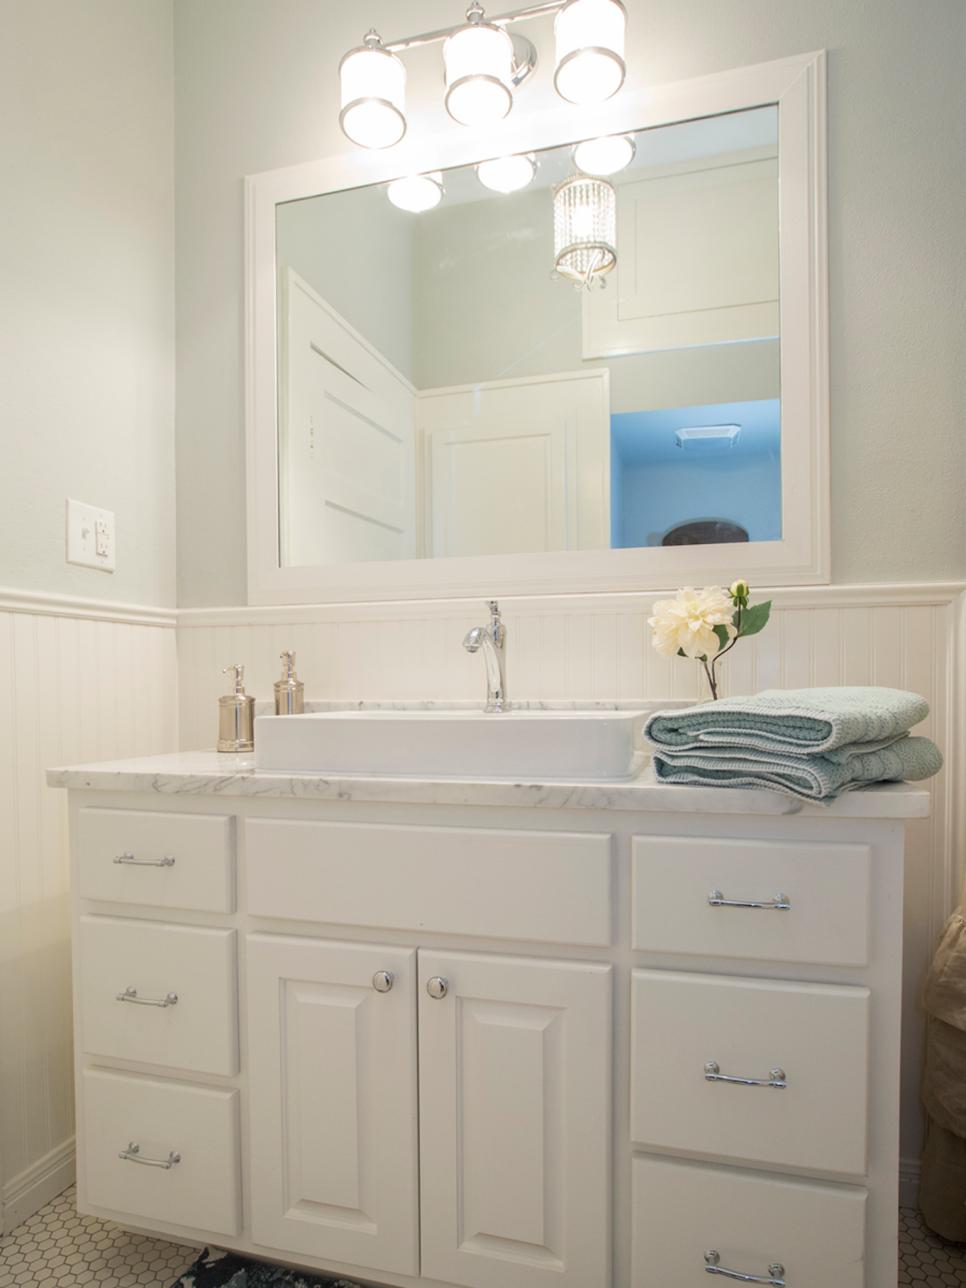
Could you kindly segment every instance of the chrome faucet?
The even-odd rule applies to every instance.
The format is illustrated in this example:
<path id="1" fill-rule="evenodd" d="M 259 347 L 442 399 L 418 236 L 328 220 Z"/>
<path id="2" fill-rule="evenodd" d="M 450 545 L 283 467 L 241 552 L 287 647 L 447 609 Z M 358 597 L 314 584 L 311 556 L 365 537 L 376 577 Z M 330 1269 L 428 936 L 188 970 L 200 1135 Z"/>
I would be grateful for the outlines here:
<path id="1" fill-rule="evenodd" d="M 506 674 L 506 650 L 507 630 L 502 622 L 498 601 L 487 601 L 490 618 L 488 625 L 473 627 L 464 638 L 463 646 L 470 654 L 482 650 L 486 669 L 487 695 L 484 711 L 488 713 L 507 712 L 511 705 L 507 697 Z"/>

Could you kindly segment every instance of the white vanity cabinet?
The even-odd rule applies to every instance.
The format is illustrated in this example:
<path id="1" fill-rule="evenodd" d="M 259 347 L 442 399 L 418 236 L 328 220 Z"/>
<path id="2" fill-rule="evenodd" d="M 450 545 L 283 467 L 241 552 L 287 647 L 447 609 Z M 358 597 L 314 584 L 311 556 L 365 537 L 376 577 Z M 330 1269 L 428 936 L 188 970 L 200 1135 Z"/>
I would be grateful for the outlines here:
<path id="1" fill-rule="evenodd" d="M 79 1203 L 82 1211 L 161 1233 L 399 1288 L 688 1288 L 728 1272 L 798 1288 L 889 1288 L 896 1280 L 903 818 L 925 814 L 929 798 L 907 787 L 854 795 L 829 808 L 797 810 L 777 795 L 627 784 L 581 789 L 485 784 L 412 788 L 406 786 L 223 772 L 212 755 L 207 775 L 130 772 L 57 771 L 71 793 L 74 901 Z"/>

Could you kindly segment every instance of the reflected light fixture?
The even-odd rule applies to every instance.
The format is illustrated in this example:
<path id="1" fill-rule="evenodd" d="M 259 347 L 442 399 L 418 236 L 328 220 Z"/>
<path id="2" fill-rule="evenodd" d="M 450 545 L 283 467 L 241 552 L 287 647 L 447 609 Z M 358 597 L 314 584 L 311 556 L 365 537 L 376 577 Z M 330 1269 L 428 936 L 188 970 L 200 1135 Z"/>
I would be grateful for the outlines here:
<path id="1" fill-rule="evenodd" d="M 442 173 L 437 171 L 425 174 L 401 178 L 390 183 L 387 188 L 387 194 L 391 203 L 400 209 L 412 213 L 422 213 L 436 207 L 441 201 L 443 194 Z"/>
<path id="2" fill-rule="evenodd" d="M 521 190 L 530 184 L 535 176 L 537 166 L 534 154 L 522 154 L 493 159 L 478 164 L 477 169 L 478 178 L 485 187 L 497 193 L 508 194 Z"/>
<path id="3" fill-rule="evenodd" d="M 447 112 L 458 123 L 469 126 L 489 124 L 504 119 L 514 105 L 511 87 L 513 75 L 514 49 L 511 38 L 504 28 L 485 21 L 482 5 L 475 1 L 467 10 L 467 24 L 446 38 L 443 45 L 443 58 L 446 89 L 445 104 Z"/>
<path id="4" fill-rule="evenodd" d="M 600 103 L 613 96 L 623 84 L 626 69 L 624 55 L 626 12 L 620 0 L 567 0 L 556 16 L 554 26 L 556 53 L 555 87 L 559 95 L 570 102 L 581 105 Z"/>
<path id="5" fill-rule="evenodd" d="M 554 243 L 556 272 L 581 287 L 588 289 L 599 283 L 603 287 L 603 276 L 613 270 L 617 262 L 616 239 L 616 190 L 607 180 L 577 174 L 556 187 L 554 191 Z"/>
<path id="6" fill-rule="evenodd" d="M 407 130 L 404 110 L 406 71 L 401 59 L 383 46 L 378 33 L 371 29 L 361 46 L 347 53 L 341 61 L 339 70 L 341 98 L 340 126 L 348 138 L 363 147 L 379 149 L 392 146 L 401 140 Z"/>
<path id="7" fill-rule="evenodd" d="M 578 169 L 588 175 L 600 177 L 612 175 L 627 167 L 634 158 L 636 147 L 632 137 L 625 135 L 616 135 L 585 141 L 576 145 L 574 149 L 574 161 Z"/>
<path id="8" fill-rule="evenodd" d="M 399 55 L 407 50 L 442 42 L 446 111 L 459 124 L 478 126 L 495 123 L 507 116 L 513 105 L 514 91 L 529 78 L 537 65 L 537 51 L 532 41 L 510 27 L 527 20 L 555 14 L 556 69 L 554 82 L 558 95 L 575 104 L 591 104 L 605 101 L 621 87 L 625 73 L 624 53 L 626 13 L 621 0 L 544 0 L 488 20 L 480 0 L 472 0 L 461 24 L 385 43 L 375 30 L 368 31 L 362 45 L 346 54 L 340 64 L 341 104 L 340 125 L 350 140 L 365 148 L 384 148 L 399 143 L 406 131 L 405 106 L 405 68 Z"/>

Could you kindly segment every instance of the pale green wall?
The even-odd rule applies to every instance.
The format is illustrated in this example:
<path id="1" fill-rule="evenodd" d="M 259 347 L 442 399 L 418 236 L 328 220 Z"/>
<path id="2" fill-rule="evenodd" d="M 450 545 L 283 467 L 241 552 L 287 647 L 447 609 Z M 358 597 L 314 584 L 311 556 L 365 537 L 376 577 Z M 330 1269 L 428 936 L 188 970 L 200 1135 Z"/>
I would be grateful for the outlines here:
<path id="1" fill-rule="evenodd" d="M 774 342 L 720 346 L 588 361 L 582 358 L 582 299 L 571 283 L 553 277 L 552 190 L 543 187 L 504 197 L 441 207 L 420 217 L 416 241 L 415 346 L 415 383 L 420 389 L 603 367 L 611 371 L 610 398 L 612 412 L 778 397 L 778 347 Z"/>
<path id="2" fill-rule="evenodd" d="M 413 266 L 416 217 L 399 211 L 389 203 L 383 191 L 355 190 L 306 201 L 286 203 L 278 212 L 276 223 L 277 263 L 293 267 L 331 306 L 410 380 L 413 372 Z"/>
<path id="3" fill-rule="evenodd" d="M 0 421 L 4 451 L 0 479 L 0 586 L 152 605 L 175 604 L 174 321 L 174 184 L 173 21 L 171 0 L 134 3 L 129 0 L 3 0 L 0 7 L 0 138 L 4 194 L 0 198 Z M 118 569 L 111 575 L 65 563 L 65 500 L 69 496 L 116 512 Z M 210 324 L 221 331 L 230 316 L 219 311 Z"/>
<path id="4" fill-rule="evenodd" d="M 966 431 L 966 316 L 961 293 L 966 274 L 966 79 L 963 75 L 966 8 L 960 0 L 849 0 L 678 0 L 671 6 L 628 0 L 628 82 L 634 89 L 824 47 L 829 51 L 833 577 L 841 583 L 966 576 Z M 245 602 L 245 557 L 242 305 L 242 175 L 342 152 L 336 70 L 339 58 L 372 24 L 388 33 L 438 27 L 452 20 L 451 0 L 418 0 L 402 8 L 393 0 L 322 4 L 314 0 L 175 0 L 177 129 L 179 597 L 184 606 Z M 444 128 L 437 52 L 428 49 L 410 57 L 410 129 Z M 518 111 L 553 103 L 547 76 L 519 96 Z M 532 29 L 539 42 L 550 40 L 548 21 Z"/>

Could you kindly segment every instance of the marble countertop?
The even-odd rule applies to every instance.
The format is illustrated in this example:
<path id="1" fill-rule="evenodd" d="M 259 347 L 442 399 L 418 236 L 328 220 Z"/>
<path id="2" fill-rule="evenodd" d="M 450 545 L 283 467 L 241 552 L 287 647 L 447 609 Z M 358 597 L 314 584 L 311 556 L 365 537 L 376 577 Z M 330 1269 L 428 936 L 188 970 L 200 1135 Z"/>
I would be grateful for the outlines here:
<path id="1" fill-rule="evenodd" d="M 162 796 L 214 796 L 477 806 L 769 815 L 800 813 L 821 817 L 899 819 L 927 817 L 931 806 L 928 790 L 908 784 L 879 785 L 848 793 L 828 805 L 804 804 L 789 796 L 772 791 L 664 784 L 657 782 L 648 764 L 635 779 L 598 782 L 521 782 L 410 777 L 332 776 L 256 769 L 253 756 L 196 751 L 51 769 L 46 773 L 49 786 L 72 789 L 138 793 Z"/>

